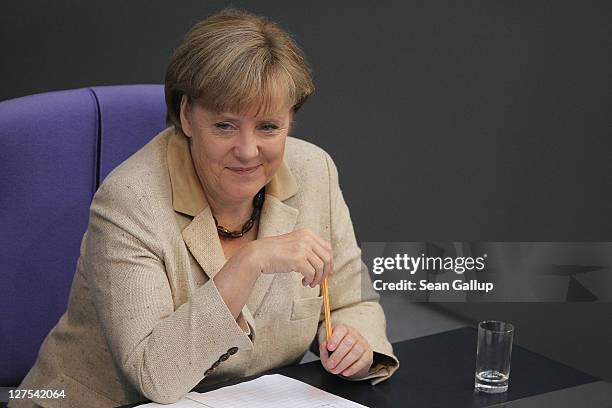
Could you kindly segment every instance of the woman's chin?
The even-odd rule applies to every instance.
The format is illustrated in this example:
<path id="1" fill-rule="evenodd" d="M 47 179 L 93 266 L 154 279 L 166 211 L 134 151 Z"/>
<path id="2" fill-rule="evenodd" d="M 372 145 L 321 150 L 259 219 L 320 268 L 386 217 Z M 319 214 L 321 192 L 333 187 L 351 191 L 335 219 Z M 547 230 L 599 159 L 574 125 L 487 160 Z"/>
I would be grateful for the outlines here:
<path id="1" fill-rule="evenodd" d="M 225 189 L 232 201 L 237 201 L 252 200 L 264 184 L 261 182 L 244 182 L 240 183 L 229 183 Z"/>

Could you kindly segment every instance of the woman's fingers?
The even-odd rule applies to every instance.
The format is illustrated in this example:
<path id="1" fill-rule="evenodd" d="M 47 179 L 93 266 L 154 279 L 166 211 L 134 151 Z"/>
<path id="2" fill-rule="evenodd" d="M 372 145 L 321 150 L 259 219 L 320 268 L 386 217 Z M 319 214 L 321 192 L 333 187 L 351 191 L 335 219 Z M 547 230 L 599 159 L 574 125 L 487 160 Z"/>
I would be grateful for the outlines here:
<path id="1" fill-rule="evenodd" d="M 320 347 L 321 361 L 327 371 L 334 374 L 340 374 L 347 377 L 354 376 L 362 376 L 366 374 L 372 364 L 373 354 L 368 342 L 361 336 L 359 332 L 344 325 L 339 325 L 334 328 L 332 336 L 328 342 L 324 342 Z"/>
<path id="2" fill-rule="evenodd" d="M 364 352 L 359 359 L 347 368 L 343 370 L 340 374 L 347 377 L 350 377 L 356 374 L 363 375 L 367 373 L 370 368 L 372 364 L 372 357 L 366 352 Z"/>
<path id="3" fill-rule="evenodd" d="M 315 271 L 315 275 L 309 286 L 314 287 L 321 282 L 324 275 L 324 270 L 325 264 L 321 258 L 317 256 L 312 250 L 309 256 L 308 255 L 308 260 L 310 264 L 311 264 Z"/>
<path id="4" fill-rule="evenodd" d="M 309 230 L 300 230 L 296 237 L 298 240 L 298 246 L 299 250 L 296 252 L 295 256 L 302 259 L 306 259 L 314 271 L 313 279 L 307 279 L 307 283 L 310 287 L 314 287 L 322 282 L 327 276 L 332 268 L 331 259 L 331 253 L 329 250 L 329 244 L 317 236 Z"/>
<path id="5" fill-rule="evenodd" d="M 333 328 L 333 332 L 331 338 L 327 342 L 327 346 L 328 350 L 332 352 L 336 350 L 337 346 L 339 345 L 341 341 L 348 332 L 347 326 L 341 324 Z"/>
<path id="6" fill-rule="evenodd" d="M 333 273 L 333 262 L 332 255 L 331 251 L 316 242 L 312 249 L 314 253 L 321 261 L 324 265 L 323 272 L 323 276 L 321 277 L 321 281 L 326 278 Z"/>
<path id="7" fill-rule="evenodd" d="M 359 360 L 365 352 L 365 348 L 359 343 L 355 342 L 351 348 L 335 367 L 332 371 L 333 374 L 339 374 L 341 373 Z M 337 350 L 340 350 L 341 345 Z"/>
<path id="8" fill-rule="evenodd" d="M 316 276 L 316 268 L 307 260 L 300 262 L 300 268 L 298 268 L 297 272 L 300 272 L 303 276 L 302 282 L 303 286 L 307 286 L 311 285 L 314 281 Z"/>
<path id="9" fill-rule="evenodd" d="M 325 341 L 319 345 L 319 353 L 321 361 L 324 367 L 327 368 L 327 362 L 329 358 L 329 353 L 327 347 L 327 342 Z"/>
<path id="10" fill-rule="evenodd" d="M 341 325 L 334 328 L 332 336 L 329 341 L 328 348 L 332 353 L 328 361 L 327 367 L 332 373 L 336 367 L 345 357 L 353 347 L 355 344 L 355 337 L 348 335 L 348 331 L 346 327 Z"/>
<path id="11" fill-rule="evenodd" d="M 300 229 L 287 234 L 259 239 L 254 241 L 244 249 L 248 254 L 254 269 L 261 273 L 285 273 L 294 271 L 303 274 L 302 284 L 314 287 L 322 282 L 333 270 L 333 265 L 331 245 L 308 229 Z"/>

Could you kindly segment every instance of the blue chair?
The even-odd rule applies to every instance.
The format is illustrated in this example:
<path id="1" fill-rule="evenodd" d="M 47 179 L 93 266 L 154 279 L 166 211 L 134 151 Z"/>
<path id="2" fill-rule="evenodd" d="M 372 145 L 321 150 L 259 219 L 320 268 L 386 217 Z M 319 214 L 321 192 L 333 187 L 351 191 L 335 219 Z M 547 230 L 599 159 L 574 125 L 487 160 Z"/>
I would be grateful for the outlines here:
<path id="1" fill-rule="evenodd" d="M 0 102 L 0 295 L 3 305 L 0 309 L 0 386 L 17 386 L 34 362 L 42 341 L 66 310 L 70 287 L 78 259 L 80 242 L 87 226 L 91 199 L 101 181 L 111 170 L 141 147 L 166 126 L 163 85 L 128 85 L 87 88 L 39 94 Z"/>

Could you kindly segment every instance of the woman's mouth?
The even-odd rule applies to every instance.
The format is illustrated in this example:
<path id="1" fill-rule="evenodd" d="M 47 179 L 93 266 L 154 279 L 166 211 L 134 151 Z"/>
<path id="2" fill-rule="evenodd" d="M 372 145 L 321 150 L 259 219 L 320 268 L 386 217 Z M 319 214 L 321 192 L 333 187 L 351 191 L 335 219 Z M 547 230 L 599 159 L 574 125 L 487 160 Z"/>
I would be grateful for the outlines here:
<path id="1" fill-rule="evenodd" d="M 227 167 L 228 169 L 237 174 L 242 175 L 246 175 L 251 174 L 258 170 L 261 165 L 256 165 L 258 166 L 246 167 Z"/>

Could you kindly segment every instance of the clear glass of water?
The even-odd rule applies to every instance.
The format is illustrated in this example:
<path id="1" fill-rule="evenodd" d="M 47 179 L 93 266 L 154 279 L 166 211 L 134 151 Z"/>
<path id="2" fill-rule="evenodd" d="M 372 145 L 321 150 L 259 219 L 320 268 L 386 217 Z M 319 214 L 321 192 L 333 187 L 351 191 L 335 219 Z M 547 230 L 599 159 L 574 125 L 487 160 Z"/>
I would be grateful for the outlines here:
<path id="1" fill-rule="evenodd" d="M 479 323 L 478 328 L 478 335 L 475 380 L 475 389 L 482 392 L 489 393 L 499 393 L 506 392 L 508 388 L 514 328 L 512 324 L 499 321 L 484 321 Z"/>

